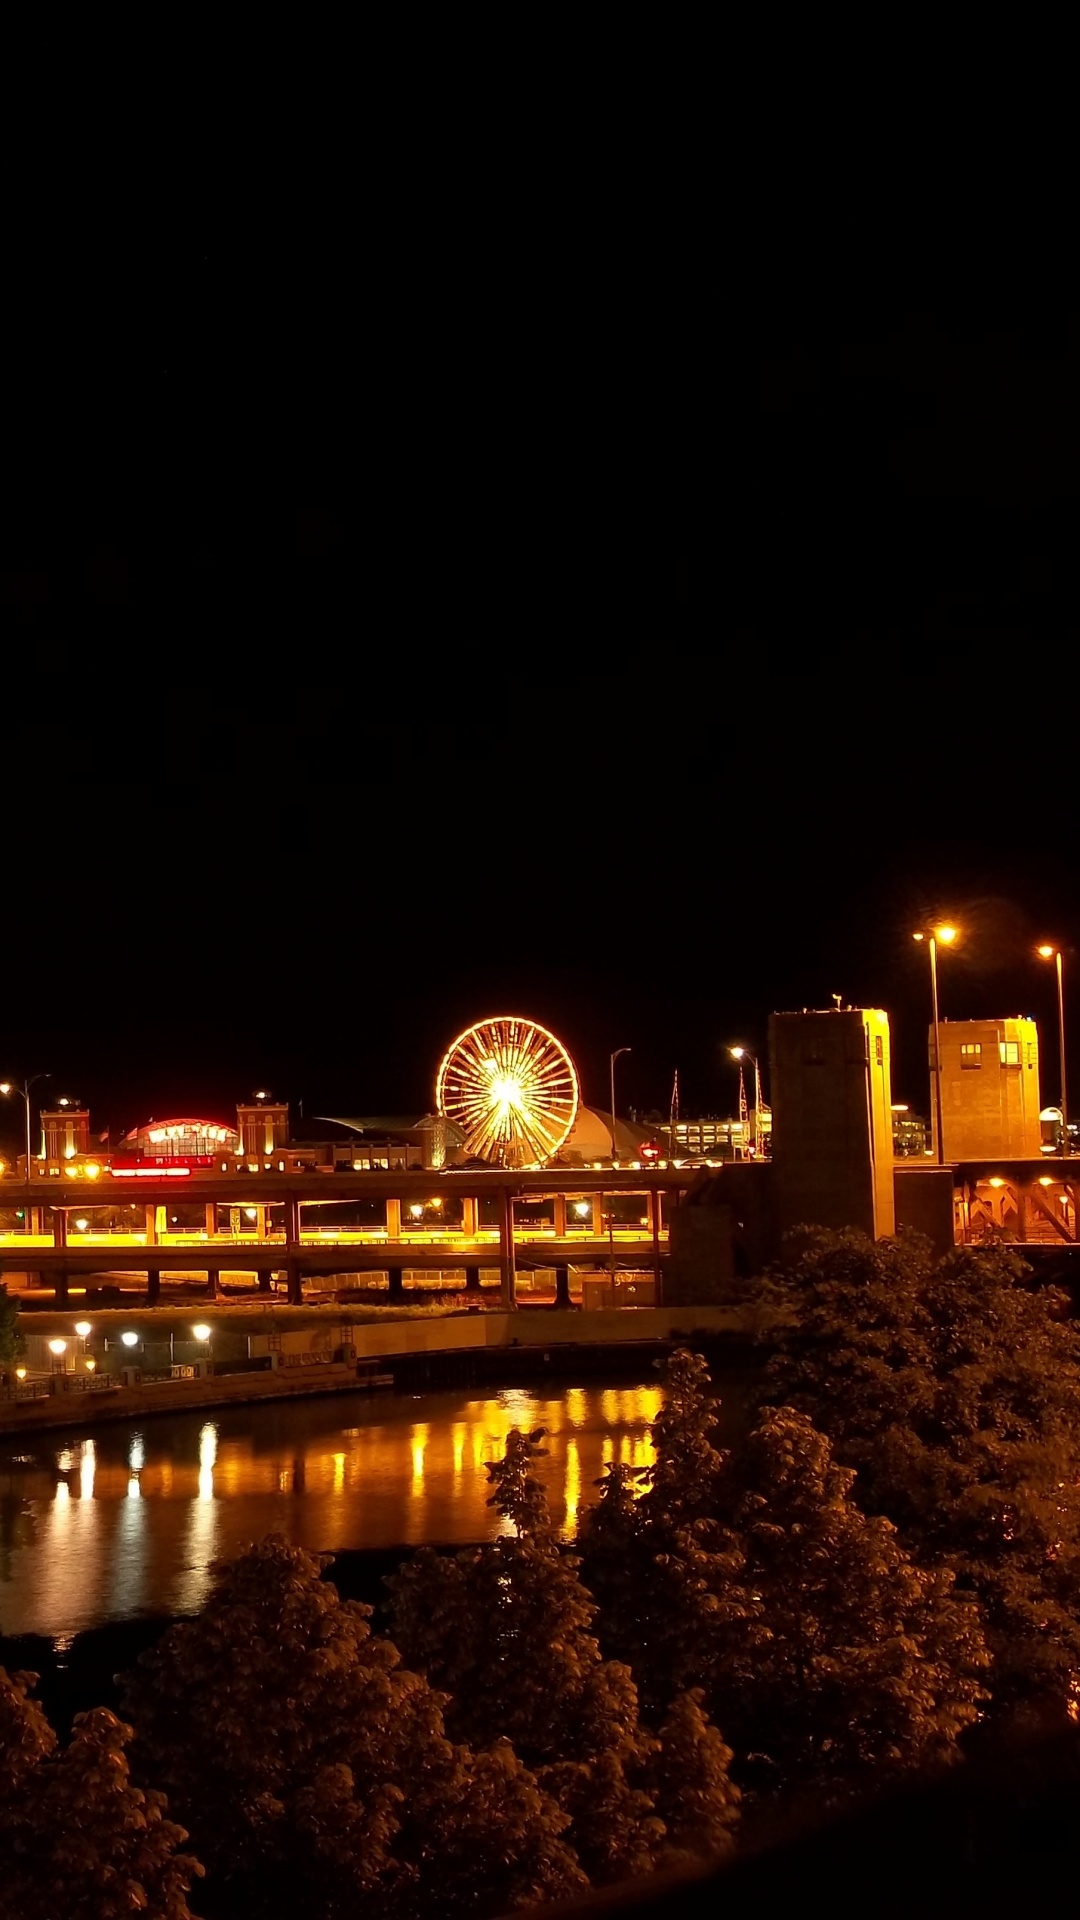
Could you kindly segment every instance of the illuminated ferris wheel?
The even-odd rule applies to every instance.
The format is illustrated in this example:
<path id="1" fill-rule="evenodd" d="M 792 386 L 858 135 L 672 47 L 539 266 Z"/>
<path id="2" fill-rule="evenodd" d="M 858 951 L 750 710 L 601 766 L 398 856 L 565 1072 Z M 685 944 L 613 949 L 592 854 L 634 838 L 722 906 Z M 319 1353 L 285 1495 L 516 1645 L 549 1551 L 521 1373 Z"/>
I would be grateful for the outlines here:
<path id="1" fill-rule="evenodd" d="M 577 1075 L 571 1057 L 552 1033 L 536 1023 L 515 1017 L 495 1017 L 478 1022 L 454 1040 L 440 1064 L 436 1084 L 437 1110 L 461 1129 L 468 1154 L 500 1166 L 515 1167 L 543 1164 L 555 1155 L 567 1139 L 577 1114 L 579 1094 Z"/>

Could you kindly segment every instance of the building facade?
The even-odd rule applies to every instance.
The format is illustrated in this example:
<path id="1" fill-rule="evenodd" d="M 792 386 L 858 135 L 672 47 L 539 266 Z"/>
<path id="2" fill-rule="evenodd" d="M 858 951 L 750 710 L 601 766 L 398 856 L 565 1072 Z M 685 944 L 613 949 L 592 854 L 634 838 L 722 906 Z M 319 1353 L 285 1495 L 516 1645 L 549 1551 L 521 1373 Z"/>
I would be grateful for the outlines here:
<path id="1" fill-rule="evenodd" d="M 997 1158 L 1012 1160 L 1039 1157 L 1043 1143 L 1040 1113 L 1038 1038 L 1035 1022 L 1024 1017 L 940 1022 L 943 1159 L 951 1163 Z M 929 1029 L 929 1059 L 933 1075 L 934 1033 Z"/>
<path id="2" fill-rule="evenodd" d="M 895 1231 L 893 1126 L 888 1015 L 877 1009 L 834 1008 L 771 1015 L 769 1026 L 773 1126 L 772 1157 L 777 1224 L 781 1233 L 803 1224 L 858 1228 L 876 1239 Z"/>

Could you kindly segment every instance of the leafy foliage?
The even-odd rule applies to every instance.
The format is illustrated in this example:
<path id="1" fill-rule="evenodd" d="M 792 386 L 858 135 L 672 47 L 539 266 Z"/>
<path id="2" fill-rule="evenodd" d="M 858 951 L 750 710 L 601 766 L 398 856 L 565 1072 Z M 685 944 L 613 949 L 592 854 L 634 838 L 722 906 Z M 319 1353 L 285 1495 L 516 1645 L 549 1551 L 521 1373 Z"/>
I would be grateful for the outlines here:
<path id="1" fill-rule="evenodd" d="M 657 1809 L 658 1782 L 667 1783 L 662 1743 L 640 1722 L 636 1687 L 625 1664 L 603 1661 L 592 1627 L 597 1606 L 579 1579 L 577 1557 L 562 1552 L 551 1523 L 544 1491 L 531 1468 L 541 1453 L 542 1431 L 509 1434 L 504 1458 L 486 1469 L 494 1490 L 489 1501 L 515 1528 L 514 1534 L 448 1559 L 424 1550 L 389 1581 L 394 1632 L 406 1656 L 452 1696 L 447 1721 L 455 1735 L 481 1745 L 506 1737 L 571 1819 L 567 1835 L 593 1884 L 651 1871 L 673 1851 L 665 1821 Z M 688 1810 L 681 1822 L 678 1849 L 687 1853 L 711 1851 L 719 1831 L 712 1797 L 705 1793 L 700 1830 Z M 699 1771 L 726 1793 L 730 1828 L 739 1796 L 727 1780 L 724 1743 L 705 1736 Z"/>
<path id="2" fill-rule="evenodd" d="M 203 1870 L 195 1859 L 178 1851 L 187 1833 L 165 1817 L 164 1796 L 131 1785 L 125 1751 L 132 1730 L 103 1708 L 76 1717 L 71 1741 L 61 1749 L 39 1705 L 28 1696 L 37 1676 L 0 1670 L 0 1876 L 5 1910 L 26 1920 L 116 1920 L 140 1911 L 162 1920 L 191 1920 L 186 1891 Z"/>
<path id="3" fill-rule="evenodd" d="M 651 1710 L 689 1688 L 700 1688 L 712 1716 L 732 1742 L 745 1776 L 773 1788 L 807 1781 L 846 1782 L 865 1767 L 908 1768 L 955 1755 L 958 1736 L 977 1714 L 987 1658 L 976 1609 L 955 1600 L 948 1571 L 921 1571 L 911 1563 L 887 1520 L 866 1518 L 852 1499 L 853 1472 L 836 1467 L 828 1442 L 795 1409 L 770 1410 L 733 1459 L 712 1445 L 717 1413 L 702 1360 L 678 1353 L 667 1363 L 679 1416 L 654 1425 L 657 1458 L 636 1501 L 626 1473 L 610 1472 L 581 1528 L 586 1574 L 600 1599 L 603 1646 L 628 1660 Z"/>
<path id="4" fill-rule="evenodd" d="M 780 1349 L 768 1367 L 768 1394 L 803 1410 L 831 1439 L 841 1460 L 858 1469 L 857 1496 L 868 1511 L 888 1514 L 921 1562 L 952 1567 L 962 1588 L 979 1596 L 994 1657 L 992 1688 L 998 1707 L 1050 1696 L 1067 1711 L 1080 1686 L 1080 1335 L 1053 1290 L 1033 1290 L 1024 1263 L 1000 1248 L 961 1249 L 934 1263 L 924 1243 L 906 1238 L 873 1244 L 859 1234 L 813 1231 L 793 1241 L 786 1265 L 773 1279 L 773 1300 L 781 1308 Z"/>
<path id="5" fill-rule="evenodd" d="M 659 1723 L 680 1690 L 701 1685 L 719 1658 L 730 1633 L 751 1631 L 755 1610 L 740 1579 L 742 1552 L 729 1524 L 732 1495 L 727 1455 L 714 1445 L 717 1405 L 703 1358 L 679 1349 L 664 1364 L 665 1405 L 652 1430 L 657 1459 L 651 1468 L 634 1470 L 614 1464 L 600 1483 L 600 1500 L 583 1514 L 579 1534 L 585 1581 L 596 1597 L 604 1652 L 630 1665 L 650 1722 Z"/>
<path id="6" fill-rule="evenodd" d="M 977 1609 L 954 1599 L 950 1572 L 919 1570 L 902 1550 L 891 1522 L 863 1515 L 850 1496 L 855 1474 L 834 1464 L 828 1442 L 794 1409 L 767 1410 L 740 1457 L 741 1493 L 734 1520 L 742 1548 L 741 1584 L 755 1606 L 755 1633 L 730 1635 L 713 1672 L 713 1696 L 740 1750 L 764 1754 L 780 1780 L 855 1780 L 863 1769 L 909 1769 L 956 1758 L 958 1738 L 987 1696 L 978 1679 L 988 1662 Z"/>
<path id="7" fill-rule="evenodd" d="M 20 1355 L 24 1344 L 19 1325 L 19 1301 L 8 1294 L 5 1284 L 0 1283 L 0 1367 L 13 1365 Z"/>
<path id="8" fill-rule="evenodd" d="M 478 1755 L 453 1745 L 443 1729 L 443 1697 L 401 1665 L 396 1647 L 370 1633 L 370 1609 L 342 1599 L 320 1573 L 326 1563 L 273 1535 L 216 1571 L 212 1596 L 198 1619 L 174 1627 L 126 1680 L 126 1698 L 139 1727 L 138 1759 L 164 1781 L 203 1849 L 224 1912 L 271 1913 L 294 1909 L 325 1919 L 353 1912 L 362 1896 L 378 1896 L 382 1912 L 409 1915 L 438 1893 L 440 1911 L 482 1913 L 570 1892 L 584 1883 L 573 1854 L 561 1839 L 567 1820 L 507 1749 Z"/>

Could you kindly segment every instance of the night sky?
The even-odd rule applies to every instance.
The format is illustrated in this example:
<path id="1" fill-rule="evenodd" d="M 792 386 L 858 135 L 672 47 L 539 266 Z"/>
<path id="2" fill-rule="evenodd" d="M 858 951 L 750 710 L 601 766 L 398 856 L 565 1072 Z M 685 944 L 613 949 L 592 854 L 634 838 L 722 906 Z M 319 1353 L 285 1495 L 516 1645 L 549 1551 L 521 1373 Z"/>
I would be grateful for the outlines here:
<path id="1" fill-rule="evenodd" d="M 1076 940 L 1073 572 L 1080 322 L 1074 317 L 875 309 L 831 318 L 775 309 L 731 327 L 706 375 L 671 383 L 659 427 L 627 384 L 626 348 L 603 360 L 563 313 L 558 325 L 445 294 L 441 322 L 392 294 L 360 299 L 354 278 L 309 251 L 284 265 L 183 240 L 148 246 L 137 274 L 104 249 L 78 264 L 78 326 L 54 300 L 29 294 L 6 438 L 0 591 L 4 627 L 3 916 L 0 937 L 0 1075 L 44 1070 L 113 1129 L 183 1110 L 227 1118 L 237 1097 L 265 1085 L 316 1113 L 426 1109 L 441 1048 L 475 1017 L 517 1009 L 555 1028 L 578 1060 L 586 1099 L 605 1105 L 608 1051 L 621 1045 L 620 1104 L 666 1110 L 677 1066 L 684 1113 L 735 1108 L 730 1041 L 763 1047 L 769 1010 L 845 1001 L 886 1006 L 894 1022 L 894 1097 L 925 1107 L 926 958 L 909 934 L 937 910 L 971 928 L 964 951 L 942 958 L 942 1014 L 1033 1013 L 1042 1022 L 1044 1095 L 1056 1098 L 1053 974 L 1027 955 L 1037 936 Z"/>

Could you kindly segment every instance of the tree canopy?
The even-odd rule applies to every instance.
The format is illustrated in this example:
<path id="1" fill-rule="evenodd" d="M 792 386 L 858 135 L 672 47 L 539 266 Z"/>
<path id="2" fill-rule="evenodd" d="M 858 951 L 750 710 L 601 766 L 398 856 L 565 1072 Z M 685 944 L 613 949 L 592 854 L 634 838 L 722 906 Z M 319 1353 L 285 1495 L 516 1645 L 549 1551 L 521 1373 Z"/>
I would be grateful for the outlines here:
<path id="1" fill-rule="evenodd" d="M 1038 1698 L 1068 1712 L 1080 1686 L 1080 1335 L 1057 1291 L 1034 1287 L 1025 1263 L 1001 1248 L 961 1249 L 935 1262 L 926 1244 L 911 1237 L 874 1244 L 858 1233 L 804 1232 L 792 1239 L 785 1264 L 771 1277 L 772 1299 L 781 1312 L 770 1337 L 779 1347 L 767 1369 L 765 1398 L 789 1402 L 829 1436 L 841 1461 L 857 1469 L 856 1496 L 866 1511 L 891 1517 L 908 1547 L 923 1564 L 948 1566 L 982 1604 L 993 1657 L 991 1688 L 999 1709 Z"/>
<path id="2" fill-rule="evenodd" d="M 482 1913 L 572 1892 L 587 1883 L 572 1851 L 562 1839 L 568 1821 L 505 1744 L 478 1755 L 446 1738 L 443 1696 L 402 1666 L 396 1647 L 370 1632 L 370 1609 L 342 1599 L 321 1573 L 327 1563 L 272 1535 L 216 1571 L 212 1593 L 198 1618 L 175 1626 L 126 1679 L 125 1699 L 138 1727 L 137 1759 L 166 1785 L 201 1848 L 224 1912 L 275 1913 L 294 1908 L 326 1919 L 353 1912 L 362 1896 L 377 1897 L 386 1913 L 408 1916 L 438 1896 L 441 1911 Z"/>
<path id="3" fill-rule="evenodd" d="M 30 1697 L 37 1675 L 0 1669 L 0 1882 L 4 1911 L 28 1920 L 121 1920 L 140 1911 L 164 1920 L 190 1920 L 187 1892 L 204 1870 L 194 1857 L 180 1850 L 188 1834 L 167 1817 L 164 1795 L 132 1785 L 125 1750 L 133 1731 L 104 1708 L 77 1715 L 69 1744 L 61 1747 L 39 1704 Z"/>
<path id="4" fill-rule="evenodd" d="M 653 1713 L 679 1690 L 699 1686 L 711 1716 L 732 1743 L 743 1778 L 770 1786 L 851 1781 L 865 1768 L 908 1769 L 956 1755 L 958 1737 L 979 1711 L 987 1656 L 976 1607 L 956 1600 L 949 1570 L 921 1570 L 910 1561 L 889 1521 L 864 1515 L 852 1496 L 853 1472 L 836 1465 L 828 1440 L 795 1408 L 770 1409 L 732 1455 L 721 1455 L 714 1444 L 717 1409 L 701 1357 L 677 1352 L 667 1365 L 668 1407 L 654 1428 L 657 1463 L 639 1475 L 639 1498 L 626 1472 L 611 1471 L 581 1529 L 585 1572 L 599 1599 L 602 1644 L 627 1660 Z"/>
<path id="5" fill-rule="evenodd" d="M 481 1745 L 506 1736 L 571 1819 L 568 1837 L 593 1883 L 644 1873 L 683 1853 L 708 1854 L 729 1843 L 739 1797 L 728 1777 L 728 1750 L 697 1708 L 674 1708 L 668 1731 L 658 1735 L 641 1722 L 635 1680 L 621 1661 L 603 1661 L 593 1627 L 597 1603 L 580 1581 L 578 1557 L 560 1549 L 541 1484 L 533 1471 L 544 1435 L 541 1430 L 509 1434 L 504 1457 L 486 1469 L 493 1488 L 489 1501 L 515 1529 L 513 1534 L 449 1558 L 424 1550 L 389 1581 L 393 1632 L 406 1657 L 451 1696 L 447 1723 L 456 1736 Z M 680 1805 L 670 1832 L 672 1767 L 665 1759 L 664 1739 L 695 1748 L 702 1819 L 695 1825 L 691 1801 Z"/>
<path id="6" fill-rule="evenodd" d="M 24 1346 L 19 1324 L 19 1302 L 8 1294 L 5 1283 L 0 1282 L 0 1367 L 11 1366 L 18 1358 Z"/>

